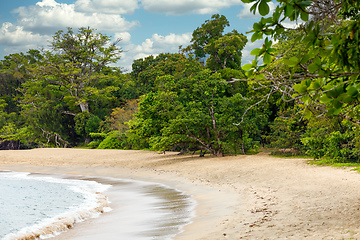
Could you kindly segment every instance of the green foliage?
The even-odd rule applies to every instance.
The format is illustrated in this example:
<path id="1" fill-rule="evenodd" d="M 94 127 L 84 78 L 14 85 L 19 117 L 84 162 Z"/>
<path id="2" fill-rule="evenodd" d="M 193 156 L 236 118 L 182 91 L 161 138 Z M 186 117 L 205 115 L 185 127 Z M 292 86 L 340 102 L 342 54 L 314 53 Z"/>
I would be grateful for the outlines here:
<path id="1" fill-rule="evenodd" d="M 275 152 L 280 152 L 284 154 L 290 153 L 294 155 L 298 155 L 303 153 L 303 145 L 301 141 L 302 138 L 307 126 L 306 121 L 301 120 L 301 114 L 296 114 L 297 108 L 278 112 L 279 117 L 275 118 L 274 122 L 270 126 L 272 133 L 265 137 L 269 143 L 269 146 L 276 149 Z"/>
<path id="2" fill-rule="evenodd" d="M 121 143 L 119 132 L 115 131 L 114 132 L 110 132 L 104 140 L 99 144 L 97 148 L 100 149 L 122 149 L 122 141 Z"/>
<path id="3" fill-rule="evenodd" d="M 109 37 L 99 33 L 95 33 L 93 29 L 87 28 L 79 28 L 78 33 L 74 33 L 70 27 L 67 32 L 59 31 L 53 36 L 52 46 L 52 51 L 44 51 L 44 58 L 39 65 L 32 69 L 33 82 L 40 82 L 49 86 L 57 87 L 63 96 L 63 101 L 74 108 L 71 112 L 77 114 L 75 106 L 80 107 L 81 112 L 89 111 L 89 102 L 97 100 L 100 97 L 108 97 L 110 93 L 117 90 L 116 87 L 105 83 L 110 81 L 117 73 L 116 69 L 108 67 L 108 65 L 117 61 L 120 57 L 121 50 L 113 44 L 109 46 Z M 29 85 L 30 89 L 25 89 L 26 92 L 32 89 Z"/>
<path id="4" fill-rule="evenodd" d="M 156 80 L 155 92 L 150 92 L 142 97 L 139 104 L 139 111 L 135 116 L 135 120 L 130 122 L 130 132 L 145 139 L 150 148 L 160 151 L 175 149 L 181 151 L 192 151 L 200 149 L 205 150 L 215 155 L 222 155 L 225 153 L 242 153 L 253 146 L 253 141 L 249 134 L 254 135 L 254 130 L 251 134 L 251 126 L 237 126 L 233 124 L 244 110 L 246 104 L 240 93 L 233 95 L 229 89 L 233 86 L 224 83 L 221 74 L 212 72 L 208 69 L 202 69 L 201 65 L 191 57 L 182 61 L 183 67 L 178 68 L 184 70 L 174 75 L 169 75 L 159 76 Z M 236 74 L 224 71 L 223 76 L 227 75 Z M 247 92 L 243 88 L 234 92 Z"/>
<path id="5" fill-rule="evenodd" d="M 98 117 L 89 113 L 90 112 L 81 112 L 83 113 L 79 113 L 74 119 L 75 123 L 75 132 L 80 136 L 83 138 L 86 138 L 90 136 L 90 133 L 97 133 L 100 125 L 101 119 Z"/>
<path id="6" fill-rule="evenodd" d="M 225 27 L 231 26 L 225 16 L 217 14 L 216 14 L 211 17 L 211 20 L 207 20 L 199 27 L 195 30 L 193 32 L 192 37 L 192 41 L 191 39 L 192 44 L 191 48 L 195 51 L 195 55 L 200 58 L 201 58 L 205 57 L 207 53 L 204 48 L 211 42 L 218 39 L 220 37 L 221 37 L 224 31 Z"/>
<path id="7" fill-rule="evenodd" d="M 227 34 L 223 34 L 225 27 L 230 26 L 228 21 L 225 16 L 216 14 L 211 17 L 211 20 L 207 20 L 199 27 L 193 31 L 191 43 L 193 43 L 184 50 L 189 51 L 193 50 L 197 58 L 202 58 L 209 56 L 206 62 L 206 67 L 216 71 L 221 69 L 230 68 L 239 70 L 241 67 L 242 50 L 245 46 L 248 40 L 244 35 L 239 33 L 235 30 Z"/>
<path id="8" fill-rule="evenodd" d="M 22 107 L 21 115 L 23 115 L 32 131 L 42 139 L 44 135 L 49 136 L 58 136 L 65 141 L 69 141 L 73 146 L 82 141 L 89 141 L 89 133 L 97 131 L 100 121 L 110 114 L 111 109 L 122 104 L 126 99 L 118 96 L 126 89 L 134 89 L 127 77 L 122 77 L 120 69 L 108 66 L 120 58 L 121 50 L 113 44 L 108 43 L 110 38 L 89 28 L 79 28 L 76 34 L 70 27 L 66 32 L 60 30 L 54 35 L 51 44 L 51 50 L 42 52 L 30 51 L 29 55 L 24 55 L 29 62 L 34 63 L 28 70 L 28 77 L 17 90 L 22 93 L 20 100 Z M 47 136 L 44 141 L 49 141 Z"/>
<path id="9" fill-rule="evenodd" d="M 306 153 L 316 159 L 329 159 L 332 163 L 341 162 L 360 162 L 359 139 L 359 131 L 355 125 L 348 121 L 342 121 L 335 117 L 332 119 L 323 119 L 320 121 L 313 121 L 304 135 L 301 140 L 305 147 Z"/>
<path id="10" fill-rule="evenodd" d="M 360 67 L 359 55 L 360 51 L 359 37 L 360 33 L 359 20 L 359 4 L 353 4 L 353 1 L 333 1 L 330 5 L 319 8 L 311 1 L 297 0 L 293 1 L 280 1 L 272 16 L 265 18 L 261 18 L 260 22 L 254 23 L 252 33 L 251 42 L 265 38 L 263 48 L 251 51 L 256 57 L 252 64 L 243 65 L 243 69 L 247 71 L 247 76 L 251 78 L 264 79 L 271 78 L 279 91 L 290 98 L 301 103 L 304 109 L 309 110 L 314 108 L 328 115 L 338 115 L 347 118 L 353 107 L 359 105 L 359 100 L 357 96 Z M 267 14 L 267 1 L 257 0 L 247 0 L 243 2 L 255 2 L 251 9 L 254 13 L 257 8 L 262 15 Z M 294 21 L 301 20 L 308 21 L 295 29 L 287 28 L 284 24 L 286 20 Z M 275 59 L 282 62 L 285 71 L 269 71 L 269 67 Z M 274 47 L 270 38 L 284 40 L 284 35 L 288 40 L 286 44 L 281 43 Z M 274 56 L 282 51 L 289 54 L 285 54 Z M 314 113 L 308 110 L 306 117 Z M 302 47 L 296 52 L 299 42 Z M 259 58 L 264 61 L 260 66 Z M 276 50 L 280 46 L 282 50 Z"/>
<path id="11" fill-rule="evenodd" d="M 132 66 L 133 68 L 131 75 L 133 78 L 138 92 L 138 96 L 154 91 L 157 84 L 156 79 L 161 76 L 167 75 L 171 75 L 182 74 L 184 67 L 184 62 L 186 57 L 182 54 L 161 53 L 156 57 L 151 56 L 141 59 L 135 60 Z"/>

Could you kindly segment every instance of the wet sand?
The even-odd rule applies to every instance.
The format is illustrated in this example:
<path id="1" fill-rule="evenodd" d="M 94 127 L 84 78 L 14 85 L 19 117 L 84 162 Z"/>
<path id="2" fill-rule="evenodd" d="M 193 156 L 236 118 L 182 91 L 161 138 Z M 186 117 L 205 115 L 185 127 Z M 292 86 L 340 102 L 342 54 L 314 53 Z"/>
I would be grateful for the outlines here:
<path id="1" fill-rule="evenodd" d="M 195 209 L 196 217 L 192 218 L 192 223 L 184 227 L 184 232 L 177 235 L 174 239 L 301 239 L 360 239 L 360 174 L 346 169 L 312 166 L 303 159 L 281 159 L 272 157 L 265 153 L 251 156 L 234 156 L 219 158 L 214 157 L 180 156 L 173 153 L 159 154 L 147 151 L 100 150 L 68 149 L 33 149 L 35 150 L 0 151 L 0 169 L 22 171 L 106 177 L 147 181 L 161 183 L 180 190 L 192 196 L 198 204 Z M 101 217 L 79 224 L 66 233 L 60 235 L 57 239 L 77 239 L 95 227 L 102 228 Z M 116 239 L 116 231 L 108 230 L 103 239 Z M 114 230 L 116 227 L 116 219 L 114 219 Z"/>

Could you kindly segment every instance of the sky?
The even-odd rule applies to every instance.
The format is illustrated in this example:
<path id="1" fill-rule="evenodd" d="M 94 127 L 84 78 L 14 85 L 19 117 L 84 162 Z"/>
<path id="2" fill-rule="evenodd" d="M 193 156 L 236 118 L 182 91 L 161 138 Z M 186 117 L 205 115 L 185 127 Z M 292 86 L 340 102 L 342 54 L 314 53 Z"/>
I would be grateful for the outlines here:
<path id="1" fill-rule="evenodd" d="M 177 53 L 181 44 L 184 48 L 189 45 L 192 37 L 192 32 L 207 20 L 210 20 L 213 14 L 222 14 L 230 21 L 230 26 L 224 31 L 229 32 L 235 29 L 239 32 L 247 35 L 249 40 L 251 35 L 245 33 L 251 30 L 254 22 L 259 21 L 259 15 L 253 15 L 249 10 L 251 5 L 242 3 L 241 0 L 0 0 L 0 61 L 5 56 L 13 53 L 26 52 L 30 49 L 48 48 L 53 35 L 59 30 L 65 30 L 68 26 L 76 30 L 81 27 L 90 27 L 101 33 L 109 36 L 113 40 L 120 38 L 122 39 L 117 45 L 124 50 L 118 63 L 119 66 L 129 71 L 134 60 L 161 53 Z M 252 44 L 250 40 L 243 51 L 243 64 L 254 59 L 248 54 L 252 49 L 261 45 L 260 41 Z"/>

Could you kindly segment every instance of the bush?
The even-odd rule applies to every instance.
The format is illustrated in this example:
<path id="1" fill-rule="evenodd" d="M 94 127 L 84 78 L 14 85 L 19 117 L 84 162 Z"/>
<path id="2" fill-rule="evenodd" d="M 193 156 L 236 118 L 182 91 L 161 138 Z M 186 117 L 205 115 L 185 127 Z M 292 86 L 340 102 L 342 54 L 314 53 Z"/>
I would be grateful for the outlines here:
<path id="1" fill-rule="evenodd" d="M 110 132 L 106 138 L 101 142 L 97 148 L 100 149 L 122 149 L 122 143 L 120 139 L 119 132 L 115 131 L 111 132 Z"/>
<path id="2" fill-rule="evenodd" d="M 336 121 L 339 119 L 335 119 L 327 121 L 325 120 L 317 123 L 308 129 L 308 130 L 302 139 L 302 143 L 304 144 L 306 150 L 306 154 L 308 154 L 316 159 L 320 159 L 324 158 L 329 160 L 333 163 L 355 162 L 359 162 L 360 158 L 360 151 L 358 147 L 359 143 L 359 132 L 353 123 L 345 120 L 343 121 Z"/>

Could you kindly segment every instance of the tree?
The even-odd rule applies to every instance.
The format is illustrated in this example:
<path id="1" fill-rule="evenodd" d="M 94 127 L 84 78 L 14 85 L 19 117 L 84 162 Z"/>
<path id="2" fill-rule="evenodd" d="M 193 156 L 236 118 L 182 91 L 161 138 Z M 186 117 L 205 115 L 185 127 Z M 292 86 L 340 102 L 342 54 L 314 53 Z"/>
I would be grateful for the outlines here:
<path id="1" fill-rule="evenodd" d="M 45 80 L 50 84 L 58 87 L 64 92 L 65 100 L 68 104 L 80 106 L 81 112 L 89 111 L 89 101 L 93 101 L 101 94 L 105 95 L 112 91 L 117 90 L 111 86 L 106 86 L 101 89 L 98 87 L 101 81 L 105 81 L 112 76 L 110 64 L 116 62 L 120 57 L 121 50 L 116 45 L 117 41 L 109 46 L 109 37 L 100 33 L 95 33 L 93 28 L 79 28 L 78 33 L 75 34 L 70 27 L 67 32 L 59 31 L 54 35 L 51 45 L 52 52 L 46 50 L 44 54 L 45 59 L 41 65 L 34 69 L 32 73 L 35 81 Z M 77 113 L 70 112 L 75 115 Z"/>
<path id="2" fill-rule="evenodd" d="M 98 122 L 111 112 L 112 105 L 119 103 L 112 94 L 119 90 L 123 80 L 120 69 L 109 66 L 120 58 L 121 49 L 115 46 L 117 42 L 110 44 L 108 36 L 100 34 L 89 28 L 80 28 L 76 34 L 69 27 L 67 32 L 59 31 L 54 35 L 50 51 L 43 51 L 43 58 L 34 66 L 30 69 L 31 78 L 21 85 L 20 91 L 23 95 L 21 99 L 22 107 L 22 113 L 26 118 L 29 126 L 36 135 L 44 137 L 46 143 L 57 145 L 58 139 L 63 139 L 62 145 L 77 145 L 80 141 L 90 142 L 89 134 Z"/>
<path id="3" fill-rule="evenodd" d="M 155 90 L 156 82 L 156 78 L 167 74 L 172 75 L 182 71 L 183 65 L 180 63 L 184 61 L 185 57 L 183 54 L 178 54 L 162 53 L 155 57 L 151 55 L 143 59 L 138 59 L 133 62 L 132 66 L 133 70 L 131 75 L 137 87 L 139 96 Z"/>
<path id="4" fill-rule="evenodd" d="M 262 101 L 275 92 L 281 92 L 285 101 L 297 101 L 304 111 L 305 116 L 336 115 L 355 122 L 360 122 L 356 110 L 360 102 L 359 95 L 360 88 L 358 84 L 360 72 L 360 46 L 359 42 L 360 30 L 359 12 L 360 6 L 359 1 L 345 0 L 332 0 L 330 5 L 321 0 L 304 1 L 300 0 L 287 2 L 280 1 L 271 17 L 261 18 L 261 21 L 253 24 L 251 42 L 266 37 L 262 48 L 252 50 L 251 54 L 255 56 L 255 60 L 250 64 L 243 65 L 243 69 L 247 71 L 247 78 L 239 81 L 251 81 L 258 84 L 258 88 L 269 90 L 260 101 Z M 275 55 L 276 50 L 271 39 L 280 39 L 284 32 L 297 32 L 294 45 L 289 45 L 285 52 L 292 51 L 296 42 L 301 42 L 307 52 L 299 51 L 293 56 L 287 59 L 282 55 Z M 247 3 L 255 2 L 251 9 L 254 13 L 257 9 L 262 16 L 269 14 L 268 0 L 242 0 Z M 279 61 L 282 58 L 289 71 L 285 72 L 269 71 L 268 67 L 275 61 Z M 297 21 L 301 20 L 307 22 L 295 28 L 286 28 L 284 20 Z"/>
<path id="5" fill-rule="evenodd" d="M 139 111 L 135 116 L 135 120 L 130 122 L 130 132 L 136 134 L 146 140 L 150 148 L 160 151 L 169 150 L 178 150 L 182 151 L 193 150 L 200 150 L 208 152 L 214 155 L 221 156 L 226 153 L 243 153 L 254 146 L 252 135 L 257 127 L 260 129 L 262 120 L 261 111 L 253 117 L 258 126 L 250 122 L 245 126 L 236 126 L 232 124 L 236 118 L 240 116 L 244 110 L 245 102 L 244 98 L 238 93 L 232 96 L 228 96 L 230 85 L 224 84 L 220 73 L 214 73 L 208 69 L 204 69 L 197 60 L 190 57 L 183 60 L 181 64 L 183 67 L 181 72 L 177 72 L 173 75 L 164 75 L 156 78 L 156 91 L 142 96 L 139 105 Z"/>
<path id="6" fill-rule="evenodd" d="M 216 71 L 222 69 L 229 68 L 236 69 L 240 69 L 241 65 L 242 50 L 245 46 L 247 42 L 247 38 L 242 34 L 239 33 L 235 30 L 224 35 L 225 27 L 230 26 L 228 21 L 225 16 L 216 14 L 211 17 L 211 20 L 206 20 L 204 24 L 193 31 L 191 45 L 184 50 L 190 51 L 193 50 L 197 58 L 203 58 L 208 57 L 206 63 L 206 67 Z"/>
<path id="7" fill-rule="evenodd" d="M 215 40 L 216 40 L 222 36 L 225 28 L 226 27 L 230 26 L 229 22 L 226 18 L 225 16 L 217 14 L 216 14 L 211 17 L 211 20 L 207 20 L 199 27 L 195 30 L 193 31 L 190 49 L 194 50 L 195 56 L 199 58 L 207 57 L 206 56 L 207 52 L 205 51 L 205 47 L 210 43 Z"/>

